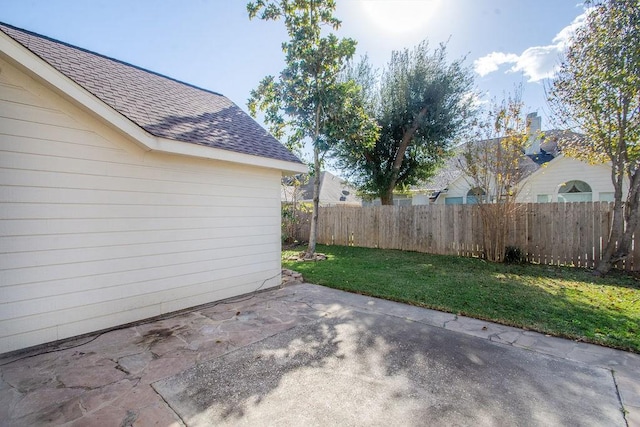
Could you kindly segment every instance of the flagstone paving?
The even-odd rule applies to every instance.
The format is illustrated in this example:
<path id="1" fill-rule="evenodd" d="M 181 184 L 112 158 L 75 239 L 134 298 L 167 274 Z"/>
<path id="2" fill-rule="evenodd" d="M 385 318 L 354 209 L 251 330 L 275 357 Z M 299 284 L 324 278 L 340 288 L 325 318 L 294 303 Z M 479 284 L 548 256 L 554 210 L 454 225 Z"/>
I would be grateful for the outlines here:
<path id="1" fill-rule="evenodd" d="M 404 419 L 404 424 L 423 424 L 431 415 L 435 421 L 492 425 L 501 420 L 520 425 L 544 425 L 545 420 L 574 421 L 578 424 L 640 426 L 640 355 L 547 336 L 501 325 L 306 284 L 296 284 L 182 313 L 164 319 L 65 342 L 56 347 L 0 356 L 0 425 L 15 426 L 52 425 L 89 426 L 206 425 L 210 422 L 225 424 L 317 425 L 331 423 L 380 425 L 408 413 L 417 417 Z M 458 408 L 455 403 L 478 404 L 492 399 L 504 407 Z M 189 389 L 211 390 L 212 396 L 199 395 L 204 407 L 189 399 Z M 341 393 L 349 392 L 353 399 L 343 399 Z M 401 357 L 408 349 L 412 358 Z M 375 364 L 385 362 L 386 371 Z"/>

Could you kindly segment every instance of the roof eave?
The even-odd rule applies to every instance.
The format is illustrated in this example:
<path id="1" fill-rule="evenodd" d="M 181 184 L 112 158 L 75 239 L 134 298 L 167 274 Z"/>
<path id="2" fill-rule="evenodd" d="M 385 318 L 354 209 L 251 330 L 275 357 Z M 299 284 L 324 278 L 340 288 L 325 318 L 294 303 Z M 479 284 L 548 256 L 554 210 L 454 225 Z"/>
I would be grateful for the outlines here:
<path id="1" fill-rule="evenodd" d="M 534 171 L 529 174 L 519 181 L 518 184 L 521 188 L 531 180 L 538 176 L 540 174 L 545 173 L 548 167 L 548 165 L 552 164 L 554 161 L 561 157 L 564 157 L 560 154 L 551 159 L 550 161 L 546 162 Z"/>
<path id="2" fill-rule="evenodd" d="M 280 170 L 285 175 L 291 175 L 299 173 L 307 173 L 308 169 L 305 164 L 252 155 L 201 145 L 172 140 L 166 138 L 152 137 L 154 140 L 154 147 L 149 151 L 154 151 L 222 161 L 267 168 Z"/>
<path id="3" fill-rule="evenodd" d="M 0 53 L 4 58 L 30 76 L 42 82 L 48 87 L 80 106 L 94 114 L 101 120 L 115 129 L 146 151 L 153 151 L 204 158 L 280 170 L 285 175 L 308 172 L 307 166 L 301 163 L 287 161 L 246 154 L 185 142 L 155 137 L 92 94 L 74 81 L 57 70 L 41 58 L 0 30 Z"/>

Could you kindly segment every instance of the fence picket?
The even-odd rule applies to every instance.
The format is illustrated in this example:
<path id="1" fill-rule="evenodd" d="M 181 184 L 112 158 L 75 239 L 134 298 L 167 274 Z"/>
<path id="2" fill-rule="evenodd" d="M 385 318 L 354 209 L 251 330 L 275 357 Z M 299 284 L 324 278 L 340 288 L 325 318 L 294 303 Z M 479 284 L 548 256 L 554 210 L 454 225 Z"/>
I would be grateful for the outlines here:
<path id="1" fill-rule="evenodd" d="M 478 205 L 425 205 L 421 206 L 335 207 L 322 207 L 319 212 L 318 243 L 408 250 L 438 254 L 452 254 L 464 256 L 483 256 L 482 223 Z M 571 265 L 594 268 L 600 259 L 607 241 L 611 224 L 613 203 L 603 202 L 582 202 L 578 203 L 560 203 L 520 204 L 508 226 L 507 245 L 515 245 L 520 248 L 530 262 L 554 265 Z M 620 263 L 615 267 L 632 271 L 640 271 L 640 228 L 635 234 L 631 252 L 625 263 Z M 297 239 L 302 241 L 308 240 L 310 214 L 300 213 Z"/>

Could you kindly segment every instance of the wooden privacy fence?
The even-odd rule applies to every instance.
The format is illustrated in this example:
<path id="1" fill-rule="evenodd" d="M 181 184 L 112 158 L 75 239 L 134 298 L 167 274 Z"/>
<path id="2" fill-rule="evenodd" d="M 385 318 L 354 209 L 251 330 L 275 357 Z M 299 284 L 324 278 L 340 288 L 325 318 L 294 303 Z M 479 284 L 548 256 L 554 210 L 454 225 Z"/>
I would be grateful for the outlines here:
<path id="1" fill-rule="evenodd" d="M 422 206 L 332 207 L 319 208 L 318 243 L 414 251 L 438 254 L 469 256 L 479 256 L 483 255 L 482 236 L 482 224 L 477 205 L 426 205 Z M 520 205 L 510 225 L 506 244 L 520 248 L 528 262 L 555 265 L 571 265 L 590 268 L 595 267 L 607 242 L 612 218 L 613 202 L 582 202 L 578 203 L 533 203 Z M 632 253 L 627 260 L 618 264 L 617 268 L 633 271 L 640 271 L 640 230 L 636 230 Z M 298 240 L 307 241 L 309 236 L 308 215 L 302 219 Z"/>

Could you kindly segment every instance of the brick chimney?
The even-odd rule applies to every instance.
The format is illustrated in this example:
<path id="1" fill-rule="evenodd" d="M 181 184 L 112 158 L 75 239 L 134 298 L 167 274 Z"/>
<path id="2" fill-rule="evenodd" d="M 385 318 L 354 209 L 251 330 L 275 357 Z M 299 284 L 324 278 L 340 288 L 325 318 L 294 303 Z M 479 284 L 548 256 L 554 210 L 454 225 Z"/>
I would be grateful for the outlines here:
<path id="1" fill-rule="evenodd" d="M 526 118 L 527 122 L 528 143 L 524 154 L 528 155 L 540 154 L 540 143 L 541 121 L 541 117 L 537 115 L 537 112 L 533 112 L 528 114 Z"/>

